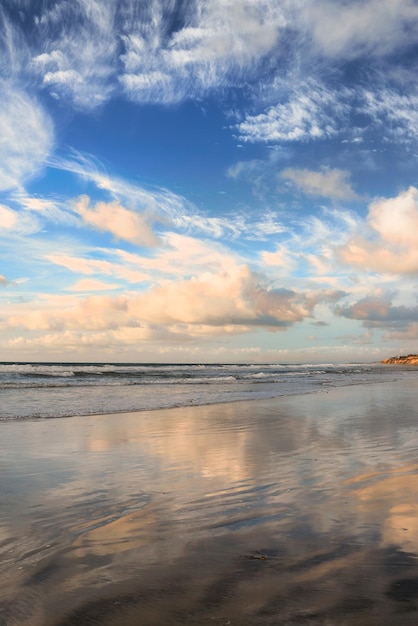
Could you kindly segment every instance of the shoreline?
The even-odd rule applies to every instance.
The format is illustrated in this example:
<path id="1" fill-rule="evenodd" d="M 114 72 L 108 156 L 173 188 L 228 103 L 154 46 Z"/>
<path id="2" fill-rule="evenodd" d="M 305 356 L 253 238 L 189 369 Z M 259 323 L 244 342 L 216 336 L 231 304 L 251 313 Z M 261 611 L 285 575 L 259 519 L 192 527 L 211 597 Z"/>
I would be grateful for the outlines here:
<path id="1" fill-rule="evenodd" d="M 2 430 L 0 532 L 1 574 L 0 612 L 5 626 L 58 626 L 81 626 L 96 623 L 106 626 L 202 625 L 206 623 L 252 626 L 294 623 L 391 626 L 394 622 L 413 626 L 418 618 L 418 595 L 411 581 L 418 578 L 418 514 L 413 505 L 418 496 L 417 391 L 412 380 L 331 388 L 318 393 L 186 407 L 93 416 L 11 422 Z"/>
<path id="2" fill-rule="evenodd" d="M 266 392 L 267 395 L 251 397 L 239 398 L 216 400 L 189 401 L 189 403 L 166 406 L 147 407 L 128 410 L 124 409 L 120 411 L 115 410 L 96 413 L 76 413 L 61 415 L 41 415 L 19 416 L 0 416 L 0 424 L 5 423 L 12 423 L 16 422 L 57 420 L 81 417 L 89 418 L 109 415 L 113 415 L 117 416 L 126 414 L 162 411 L 174 409 L 184 409 L 190 407 L 202 407 L 220 405 L 224 405 L 252 402 L 270 401 L 295 397 L 328 393 L 334 390 L 363 386 L 387 384 L 389 382 L 396 382 L 400 379 L 393 379 L 389 381 L 385 380 L 355 381 L 348 384 L 328 387 L 318 383 L 318 388 L 279 394 L 272 392 Z M 274 385 L 278 383 L 258 383 L 261 385 Z"/>

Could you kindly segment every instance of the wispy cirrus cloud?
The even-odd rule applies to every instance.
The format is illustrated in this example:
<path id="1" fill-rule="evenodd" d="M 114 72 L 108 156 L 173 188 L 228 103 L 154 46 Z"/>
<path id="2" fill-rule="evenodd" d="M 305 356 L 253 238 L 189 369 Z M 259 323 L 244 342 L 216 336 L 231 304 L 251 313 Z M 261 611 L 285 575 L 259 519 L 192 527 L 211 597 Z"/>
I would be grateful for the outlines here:
<path id="1" fill-rule="evenodd" d="M 39 78 L 42 84 L 54 97 L 65 100 L 70 99 L 76 108 L 90 109 L 101 105 L 109 99 L 114 89 L 114 77 L 118 51 L 118 34 L 115 28 L 116 9 L 118 3 L 114 0 L 104 3 L 94 0 L 80 0 L 70 3 L 59 0 L 50 5 L 39 17 L 35 25 L 35 34 L 44 36 L 42 44 L 37 46 L 38 55 L 34 44 L 32 64 L 33 70 Z"/>
<path id="2" fill-rule="evenodd" d="M 284 9 L 270 0 L 244 1 L 239 3 L 222 0 L 207 2 L 196 1 L 187 4 L 187 14 L 183 14 L 172 4 L 169 8 L 161 2 L 151 2 L 140 16 L 141 20 L 138 28 L 130 28 L 123 38 L 125 49 L 121 57 L 125 69 L 120 80 L 130 98 L 141 102 L 157 101 L 168 103 L 199 96 L 211 90 L 235 86 L 242 84 L 245 67 L 247 76 L 276 45 L 280 31 L 287 25 Z M 174 16 L 183 26 L 175 30 L 169 28 Z"/>
<path id="3" fill-rule="evenodd" d="M 2 94 L 0 101 L 0 191 L 21 188 L 24 182 L 41 170 L 53 148 L 54 140 L 54 134 L 50 118 L 36 100 L 17 87 L 4 81 L 0 81 L 0 87 Z"/>

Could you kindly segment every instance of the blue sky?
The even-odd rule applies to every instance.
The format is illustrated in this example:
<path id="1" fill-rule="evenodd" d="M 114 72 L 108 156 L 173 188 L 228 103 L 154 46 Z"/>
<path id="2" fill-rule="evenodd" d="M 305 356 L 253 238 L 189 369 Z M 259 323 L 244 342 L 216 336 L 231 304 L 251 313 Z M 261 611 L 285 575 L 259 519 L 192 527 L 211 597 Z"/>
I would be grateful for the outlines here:
<path id="1" fill-rule="evenodd" d="M 36 360 L 205 362 L 374 361 L 393 354 L 418 351 L 418 86 L 418 4 L 410 0 L 83 0 L 4 0 L 0 9 L 0 351 L 2 360 Z"/>

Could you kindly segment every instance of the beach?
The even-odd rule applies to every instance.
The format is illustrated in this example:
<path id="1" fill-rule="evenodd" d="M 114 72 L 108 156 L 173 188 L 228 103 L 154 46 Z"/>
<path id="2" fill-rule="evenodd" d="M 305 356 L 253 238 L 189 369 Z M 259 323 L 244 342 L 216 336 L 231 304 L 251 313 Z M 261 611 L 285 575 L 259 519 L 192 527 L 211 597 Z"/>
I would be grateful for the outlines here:
<path id="1" fill-rule="evenodd" d="M 391 382 L 353 385 L 309 394 L 217 404 L 103 415 L 1 422 L 0 479 L 0 626 L 35 626 L 232 625 L 414 625 L 418 623 L 418 393 L 413 377 Z"/>

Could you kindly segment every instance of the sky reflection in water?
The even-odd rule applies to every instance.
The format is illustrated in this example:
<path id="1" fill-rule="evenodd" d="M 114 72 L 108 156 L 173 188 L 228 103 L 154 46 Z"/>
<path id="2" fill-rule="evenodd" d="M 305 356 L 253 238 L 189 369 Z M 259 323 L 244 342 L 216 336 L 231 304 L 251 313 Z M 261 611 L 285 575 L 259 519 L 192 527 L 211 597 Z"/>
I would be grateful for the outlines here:
<path id="1" fill-rule="evenodd" d="M 0 546 L 2 557 L 0 603 L 4 625 L 30 623 L 34 626 L 85 624 L 203 624 L 209 619 L 218 624 L 268 624 L 305 622 L 311 624 L 416 624 L 418 601 L 418 470 L 415 392 L 410 382 L 352 387 L 319 394 L 291 398 L 133 414 L 2 424 Z"/>

